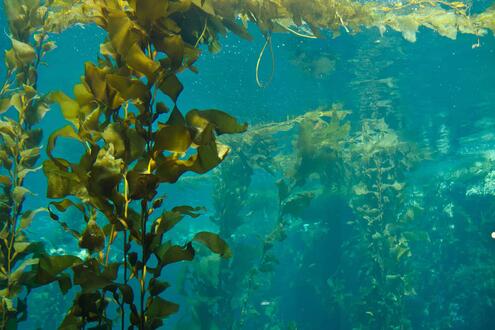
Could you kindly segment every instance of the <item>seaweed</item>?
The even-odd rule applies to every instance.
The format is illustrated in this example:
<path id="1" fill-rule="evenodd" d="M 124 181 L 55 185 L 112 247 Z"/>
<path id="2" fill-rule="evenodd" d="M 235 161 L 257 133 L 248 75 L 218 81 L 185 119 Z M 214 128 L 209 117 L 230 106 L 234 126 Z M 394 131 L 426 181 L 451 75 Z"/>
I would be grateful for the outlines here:
<path id="1" fill-rule="evenodd" d="M 177 206 L 169 210 L 162 208 L 165 200 L 159 193 L 160 185 L 176 183 L 185 172 L 205 173 L 220 164 L 230 150 L 216 140 L 216 135 L 244 132 L 247 125 L 238 123 L 234 118 L 219 110 L 192 110 L 183 115 L 175 105 L 183 87 L 177 76 L 181 72 L 192 67 L 200 53 L 189 41 L 200 32 L 187 23 L 190 15 L 208 15 L 185 1 L 152 1 L 123 3 L 115 1 L 94 2 L 91 6 L 94 21 L 109 34 L 102 48 L 102 56 L 96 64 L 87 61 L 81 83 L 74 86 L 74 99 L 61 92 L 52 92 L 51 99 L 59 104 L 63 115 L 70 124 L 55 131 L 49 138 L 47 149 L 48 160 L 43 163 L 43 169 L 48 181 L 47 197 L 59 200 L 50 203 L 49 212 L 53 220 L 60 221 L 55 209 L 62 212 L 73 207 L 80 211 L 86 224 L 85 230 L 81 233 L 62 224 L 65 229 L 78 238 L 80 248 L 88 251 L 88 258 L 72 256 L 42 256 L 37 281 L 44 284 L 57 281 L 65 292 L 76 284 L 80 289 L 60 328 L 80 327 L 91 323 L 104 328 L 113 327 L 113 321 L 106 316 L 110 298 L 120 311 L 122 328 L 127 324 L 143 329 L 154 329 L 163 325 L 163 319 L 176 312 L 180 306 L 161 297 L 169 284 L 159 280 L 164 268 L 173 263 L 194 259 L 195 253 L 193 242 L 201 243 L 223 258 L 230 258 L 231 250 L 217 234 L 202 231 L 183 244 L 171 243 L 169 231 L 186 216 L 199 217 L 201 209 L 189 206 Z M 78 162 L 71 162 L 56 155 L 57 141 L 62 138 L 74 139 L 82 144 L 84 152 Z M 109 262 L 109 253 L 118 236 L 122 237 L 124 262 Z M 160 95 L 166 96 L 169 101 L 161 101 Z M 67 272 L 70 268 L 73 274 L 72 279 Z"/>
<path id="2" fill-rule="evenodd" d="M 245 39 L 251 38 L 246 29 L 248 21 L 255 23 L 266 39 L 258 64 L 266 48 L 272 47 L 271 34 L 285 32 L 308 38 L 324 37 L 323 31 L 357 33 L 363 28 L 393 29 L 413 43 L 421 26 L 454 40 L 460 32 L 480 37 L 494 30 L 494 8 L 472 15 L 467 5 L 461 2 L 415 0 L 386 6 L 381 3 L 327 0 L 304 2 L 296 0 L 265 1 L 153 0 L 46 0 L 4 0 L 12 47 L 5 52 L 7 75 L 0 92 L 0 114 L 15 109 L 13 119 L 6 115 L 0 123 L 1 197 L 2 230 L 1 235 L 2 328 L 10 328 L 27 317 L 27 297 L 32 288 L 56 282 L 64 294 L 77 286 L 74 301 L 60 328 L 78 328 L 90 325 L 102 329 L 116 326 L 109 311 L 112 307 L 120 312 L 120 325 L 148 329 L 162 327 L 165 318 L 177 312 L 179 305 L 163 298 L 170 284 L 161 280 L 161 275 L 170 264 L 194 259 L 199 242 L 216 255 L 202 261 L 213 268 L 232 255 L 233 250 L 221 237 L 234 234 L 245 221 L 238 211 L 244 206 L 253 169 L 262 169 L 277 178 L 277 214 L 273 219 L 273 228 L 260 239 L 260 258 L 245 275 L 220 283 L 233 274 L 233 269 L 225 266 L 209 279 L 211 292 L 227 285 L 224 295 L 215 292 L 209 296 L 228 301 L 229 289 L 242 282 L 246 288 L 240 295 L 240 320 L 226 320 L 227 326 L 242 326 L 250 316 L 257 313 L 250 300 L 262 281 L 270 282 L 279 258 L 273 247 L 284 241 L 318 192 L 307 187 L 317 178 L 322 190 L 346 191 L 355 219 L 348 224 L 362 243 L 351 248 L 350 238 L 344 245 L 349 260 L 362 264 L 356 278 L 367 280 L 357 290 L 347 287 L 350 283 L 339 277 L 349 265 L 327 282 L 337 302 L 348 304 L 353 320 L 363 327 L 410 327 L 410 320 L 403 309 L 403 298 L 416 294 L 410 259 L 414 239 L 407 229 L 416 214 L 414 208 L 402 209 L 405 173 L 416 160 L 417 154 L 374 113 L 374 120 L 364 120 L 359 134 L 353 134 L 345 119 L 347 112 L 337 105 L 328 111 L 320 109 L 282 123 L 261 125 L 244 136 L 240 156 L 232 159 L 231 167 L 219 181 L 215 197 L 220 235 L 203 231 L 178 243 L 173 240 L 173 228 L 186 217 L 199 217 L 203 211 L 201 207 L 169 205 L 162 189 L 181 180 L 185 173 L 205 174 L 222 163 L 231 149 L 221 142 L 230 140 L 226 135 L 245 132 L 248 127 L 226 113 L 216 109 L 180 111 L 177 104 L 184 87 L 178 76 L 185 70 L 197 71 L 195 64 L 201 53 L 199 47 L 204 43 L 212 52 L 220 50 L 219 36 L 232 32 Z M 73 25 L 95 23 L 108 34 L 96 61 L 86 63 L 81 83 L 74 86 L 74 97 L 58 92 L 42 95 L 37 91 L 38 69 L 45 54 L 56 46 L 47 33 L 62 31 Z M 52 102 L 57 103 L 68 124 L 58 129 L 49 137 L 43 169 L 48 181 L 47 197 L 53 199 L 46 209 L 53 220 L 78 241 L 79 246 L 88 256 L 49 255 L 38 242 L 31 241 L 26 233 L 35 215 L 45 209 L 24 210 L 23 205 L 30 192 L 23 179 L 36 169 L 41 150 L 41 130 L 36 127 Z M 70 161 L 59 156 L 58 139 L 73 139 L 81 145 L 80 161 Z M 295 129 L 299 128 L 292 152 L 274 146 L 275 135 Z M 84 230 L 70 227 L 58 216 L 70 208 L 79 211 Z M 362 304 L 347 303 L 346 299 L 353 293 L 361 298 Z M 462 268 L 457 274 L 461 280 L 469 276 L 469 272 Z M 245 174 L 236 181 L 231 177 L 240 170 Z M 272 304 L 269 315 L 275 319 L 276 304 Z M 122 244 L 123 256 L 113 246 Z M 267 156 L 271 151 L 279 153 L 272 159 Z"/>
<path id="3" fill-rule="evenodd" d="M 44 27 L 47 8 L 35 1 L 26 3 L 21 7 L 17 1 L 5 1 L 5 7 L 12 46 L 5 53 L 6 78 L 0 91 L 0 153 L 0 183 L 1 187 L 0 200 L 0 250 L 0 280 L 1 286 L 0 325 L 2 329 L 16 328 L 18 323 L 26 320 L 28 316 L 27 303 L 30 292 L 37 284 L 33 281 L 39 259 L 45 252 L 43 244 L 32 239 L 28 233 L 33 221 L 39 213 L 46 211 L 43 207 L 32 209 L 25 209 L 25 201 L 32 193 L 25 183 L 26 177 L 40 169 L 37 165 L 41 151 L 42 130 L 37 126 L 49 109 L 49 98 L 38 91 L 38 68 L 46 53 L 55 47 L 54 41 L 50 41 Z"/>

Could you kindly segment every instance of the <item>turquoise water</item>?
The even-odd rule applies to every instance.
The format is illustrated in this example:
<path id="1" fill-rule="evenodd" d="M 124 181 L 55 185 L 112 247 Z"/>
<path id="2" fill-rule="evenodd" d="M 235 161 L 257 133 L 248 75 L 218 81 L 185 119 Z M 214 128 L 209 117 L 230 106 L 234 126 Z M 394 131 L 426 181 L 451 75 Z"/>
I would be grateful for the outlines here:
<path id="1" fill-rule="evenodd" d="M 427 29 L 420 29 L 416 43 L 407 42 L 399 33 L 389 31 L 381 36 L 377 29 L 365 30 L 356 35 L 343 34 L 337 38 L 305 39 L 286 33 L 273 35 L 274 72 L 272 81 L 263 89 L 256 84 L 256 64 L 265 40 L 254 23 L 248 28 L 255 40 L 245 41 L 230 33 L 221 39 L 222 51 L 212 54 L 206 49 L 195 65 L 200 73 L 185 72 L 178 75 L 185 88 L 176 105 L 181 109 L 220 109 L 249 124 L 248 132 L 219 139 L 233 149 L 220 166 L 204 175 L 185 174 L 177 183 L 160 187 L 168 208 L 177 205 L 205 206 L 206 210 L 199 218 L 187 218 L 178 225 L 169 239 L 183 245 L 196 233 L 205 230 L 219 233 L 228 243 L 234 257 L 225 261 L 202 249 L 194 261 L 172 264 L 160 277 L 172 285 L 162 296 L 181 305 L 179 311 L 166 319 L 162 329 L 473 329 L 494 329 L 495 303 L 495 201 L 495 40 L 491 34 L 479 39 L 470 35 L 460 35 L 453 41 Z M 52 37 L 58 46 L 45 57 L 46 66 L 40 66 L 38 88 L 41 93 L 60 90 L 72 96 L 72 89 L 84 73 L 84 62 L 94 61 L 106 33 L 94 25 L 76 26 Z M 35 289 L 29 294 L 27 319 L 17 325 L 19 329 L 57 329 L 78 290 L 74 287 L 64 296 L 55 284 Z M 75 239 L 44 213 L 38 215 L 26 232 L 30 238 L 43 242 L 51 255 L 77 254 L 84 258 Z M 45 207 L 50 201 L 46 196 L 47 182 L 42 170 L 28 176 L 25 183 L 34 194 L 26 198 L 25 208 Z M 66 124 L 58 105 L 53 104 L 40 125 L 44 129 L 43 147 L 53 131 Z M 60 141 L 56 155 L 75 161 L 85 149 L 73 141 Z M 264 53 L 259 72 L 260 80 L 268 82 L 272 68 L 270 54 Z M 85 228 L 78 212 L 70 210 L 60 217 L 74 228 Z M 118 311 L 114 306 L 107 314 L 117 329 L 121 327 Z M 110 260 L 121 263 L 123 250 L 116 246 Z M 8 36 L 0 36 L 1 50 L 11 48 Z M 279 195 L 280 181 L 291 187 L 287 196 Z M 487 1 L 477 4 L 480 11 L 492 3 Z M 345 133 L 328 124 L 335 120 Z M 346 116 L 338 121 L 336 116 L 345 112 Z M 7 29 L 3 16 L 0 24 Z"/>

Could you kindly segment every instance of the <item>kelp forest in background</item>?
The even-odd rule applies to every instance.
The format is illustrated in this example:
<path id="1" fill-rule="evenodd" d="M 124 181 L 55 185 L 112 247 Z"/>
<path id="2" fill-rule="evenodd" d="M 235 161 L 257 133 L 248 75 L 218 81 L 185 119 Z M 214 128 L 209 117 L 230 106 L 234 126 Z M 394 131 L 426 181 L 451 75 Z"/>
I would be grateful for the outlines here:
<path id="1" fill-rule="evenodd" d="M 489 1 L 410 0 L 402 1 L 311 0 L 2 0 L 4 35 L 0 40 L 4 62 L 0 86 L 0 329 L 164 329 L 187 330 L 262 329 L 270 330 L 343 329 L 492 329 L 495 310 L 495 65 L 495 5 Z M 463 56 L 482 53 L 474 60 L 451 60 L 436 57 L 441 47 L 455 49 Z M 66 35 L 81 48 L 58 56 Z M 435 84 L 443 74 L 450 85 Z M 79 81 L 64 80 L 69 73 Z"/>

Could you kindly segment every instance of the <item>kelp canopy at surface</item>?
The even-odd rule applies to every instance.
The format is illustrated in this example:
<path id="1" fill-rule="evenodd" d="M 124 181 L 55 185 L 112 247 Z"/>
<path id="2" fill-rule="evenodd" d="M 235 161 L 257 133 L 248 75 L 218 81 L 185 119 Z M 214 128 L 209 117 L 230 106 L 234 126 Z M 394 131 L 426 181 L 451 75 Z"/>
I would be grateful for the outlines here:
<path id="1" fill-rule="evenodd" d="M 279 32 L 290 32 L 302 37 L 314 38 L 321 36 L 321 30 L 332 31 L 335 37 L 342 32 L 357 33 L 363 28 L 378 28 L 382 33 L 389 29 L 401 32 L 408 41 L 415 41 L 419 27 L 431 29 L 443 36 L 455 39 L 458 33 L 463 33 L 484 36 L 490 31 L 495 31 L 495 8 L 490 8 L 481 13 L 471 14 L 469 5 L 463 1 L 414 0 L 383 3 L 378 1 L 374 2 L 363 2 L 348 0 L 315 0 L 311 1 L 289 0 L 189 0 L 185 1 L 174 1 L 170 3 L 180 3 L 183 8 L 188 8 L 187 13 L 194 12 L 193 17 L 189 17 L 189 22 L 194 28 L 198 24 L 205 27 L 202 36 L 211 43 L 215 40 L 215 33 L 225 33 L 229 30 L 247 37 L 246 31 L 235 22 L 240 17 L 246 27 L 247 20 L 255 23 L 264 33 Z M 55 10 L 49 14 L 49 23 L 55 31 L 75 23 L 86 23 L 91 20 L 100 1 L 88 0 L 56 0 L 48 1 Z"/>

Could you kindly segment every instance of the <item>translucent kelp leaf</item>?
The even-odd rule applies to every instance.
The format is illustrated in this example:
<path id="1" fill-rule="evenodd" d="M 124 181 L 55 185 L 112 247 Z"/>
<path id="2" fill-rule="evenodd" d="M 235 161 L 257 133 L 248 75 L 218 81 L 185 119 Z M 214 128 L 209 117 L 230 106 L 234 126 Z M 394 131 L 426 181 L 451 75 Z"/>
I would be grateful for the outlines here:
<path id="1" fill-rule="evenodd" d="M 191 145 L 192 141 L 191 135 L 189 131 L 186 127 L 182 126 L 174 125 L 165 125 L 155 134 L 155 142 L 154 146 L 155 152 L 161 152 L 165 150 L 173 152 L 183 153 L 187 151 Z"/>
<path id="2" fill-rule="evenodd" d="M 59 137 L 64 137 L 71 138 L 76 140 L 81 141 L 81 140 L 79 136 L 75 131 L 73 127 L 69 125 L 66 126 L 61 128 L 52 133 L 48 138 L 47 153 L 50 158 L 54 159 L 53 154 L 52 155 L 54 147 L 55 149 L 56 142 Z M 57 159 L 58 162 L 62 161 L 59 159 Z"/>
<path id="3" fill-rule="evenodd" d="M 157 73 L 160 68 L 160 64 L 150 59 L 142 50 L 137 43 L 132 45 L 128 51 L 126 58 L 127 64 L 134 70 L 141 74 L 146 76 L 150 80 L 154 81 Z"/>
<path id="4" fill-rule="evenodd" d="M 58 103 L 61 109 L 64 118 L 72 123 L 77 127 L 79 126 L 79 109 L 80 111 L 79 103 L 69 97 L 64 93 L 60 91 L 50 93 L 50 99 L 53 101 Z"/>
<path id="5" fill-rule="evenodd" d="M 196 213 L 203 209 L 199 207 L 196 208 L 188 206 L 182 206 L 178 207 L 174 207 L 171 211 L 167 211 L 163 213 L 161 217 L 157 221 L 157 226 L 154 232 L 159 235 L 169 231 L 177 224 L 187 215 L 195 218 L 200 216 L 200 213 Z"/>
<path id="6" fill-rule="evenodd" d="M 217 134 L 227 134 L 240 133 L 246 131 L 247 127 L 247 123 L 241 124 L 232 116 L 222 111 L 218 110 L 190 110 L 186 116 L 186 120 L 190 126 L 193 126 L 203 128 L 208 124 L 212 124 Z"/>
<path id="7" fill-rule="evenodd" d="M 81 106 L 85 105 L 89 103 L 94 100 L 94 97 L 88 89 L 84 84 L 77 84 L 75 85 L 74 86 L 74 95 L 78 104 Z"/>
<path id="8" fill-rule="evenodd" d="M 23 66 L 33 62 L 36 57 L 36 52 L 32 46 L 26 43 L 20 41 L 13 38 L 11 38 L 13 50 L 17 61 L 19 66 Z"/>

